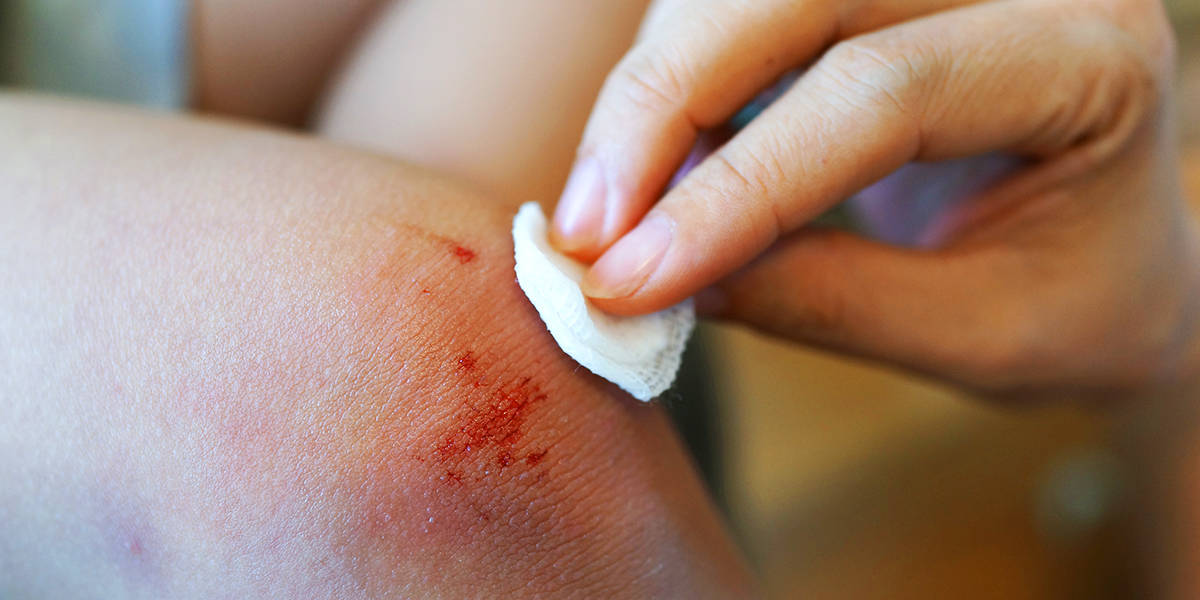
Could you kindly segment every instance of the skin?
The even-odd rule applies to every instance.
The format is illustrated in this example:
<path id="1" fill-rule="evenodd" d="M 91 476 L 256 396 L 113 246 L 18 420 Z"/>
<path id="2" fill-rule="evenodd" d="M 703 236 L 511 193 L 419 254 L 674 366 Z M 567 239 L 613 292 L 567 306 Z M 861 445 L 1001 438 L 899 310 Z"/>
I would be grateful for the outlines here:
<path id="1" fill-rule="evenodd" d="M 379 0 L 339 0 L 335 3 L 316 0 L 197 0 L 191 3 L 191 52 L 193 105 L 201 110 L 293 127 L 307 124 L 314 108 L 340 63 L 383 3 Z"/>
<path id="2" fill-rule="evenodd" d="M 513 282 L 507 213 L 486 196 L 381 158 L 269 131 L 28 97 L 0 98 L 0 172 L 6 216 L 0 228 L 0 419 L 0 449 L 0 592 L 7 597 L 283 597 L 740 596 L 749 594 L 747 574 L 660 409 L 636 403 L 578 368 L 557 349 Z"/>
<path id="3" fill-rule="evenodd" d="M 573 173 L 556 211 L 552 238 L 561 249 L 594 263 L 582 285 L 597 306 L 617 314 L 646 314 L 696 294 L 705 311 L 785 337 L 891 363 L 990 394 L 1021 399 L 1073 396 L 1124 397 L 1135 391 L 1192 386 L 1200 369 L 1200 238 L 1179 186 L 1171 101 L 1174 41 L 1160 3 L 1142 0 L 849 2 L 801 1 L 663 0 L 649 14 L 638 43 L 609 76 L 586 128 Z M 667 191 L 662 190 L 703 131 L 716 127 L 777 77 L 811 64 L 772 106 Z M 900 169 L 899 173 L 863 194 L 868 223 L 901 222 L 905 227 L 880 237 L 892 243 L 807 226 L 815 216 Z"/>
<path id="4" fill-rule="evenodd" d="M 514 207 L 528 200 L 541 201 L 550 209 L 562 188 L 590 108 L 606 75 L 631 44 L 647 0 L 607 0 L 603 2 L 546 2 L 542 0 L 517 0 L 500 3 L 487 0 L 405 0 L 384 9 L 346 61 L 315 120 L 315 130 L 324 137 L 369 148 L 449 174 L 493 191 L 498 199 Z"/>
<path id="5" fill-rule="evenodd" d="M 4 99 L 6 140 L 41 140 L 40 155 L 7 147 L 5 181 L 23 187 L 2 244 L 4 361 L 20 366 L 0 381 L 7 405 L 0 421 L 23 425 L 0 433 L 4 457 L 0 477 L 22 484 L 0 492 L 0 527 L 15 534 L 0 549 L 0 595 L 24 596 L 219 596 L 385 597 L 554 595 L 619 596 L 747 596 L 746 574 L 659 412 L 636 404 L 564 362 L 512 287 L 503 206 L 528 198 L 548 199 L 565 178 L 565 161 L 601 80 L 632 35 L 639 2 L 556 8 L 406 1 L 380 13 L 362 44 L 356 37 L 377 8 L 372 1 L 303 9 L 303 2 L 236 3 L 197 1 L 197 107 L 287 125 L 306 123 L 319 103 L 318 131 L 474 182 L 472 190 L 380 158 L 230 125 L 188 124 L 22 99 Z M 843 32 L 869 31 L 893 23 L 896 10 L 931 12 L 944 4 L 876 4 L 842 23 Z M 454 70 L 495 75 L 456 98 L 463 82 L 431 87 L 429 76 Z M 538 33 L 527 46 L 458 44 L 501 29 L 526 40 L 522 23 Z M 323 104 L 319 99 L 340 57 L 350 56 Z M 452 34 L 432 27 L 468 10 Z M 118 189 L 96 190 L 96 181 L 122 182 Z M 650 21 L 671 16 L 660 3 Z M 465 457 L 468 440 L 483 446 Z M 416 286 L 430 276 L 439 288 Z"/>

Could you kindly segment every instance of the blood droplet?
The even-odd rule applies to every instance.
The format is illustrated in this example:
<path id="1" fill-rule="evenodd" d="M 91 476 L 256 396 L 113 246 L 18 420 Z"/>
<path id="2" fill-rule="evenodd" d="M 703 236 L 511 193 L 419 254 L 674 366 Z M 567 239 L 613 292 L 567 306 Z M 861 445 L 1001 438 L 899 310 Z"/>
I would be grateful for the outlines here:
<path id="1" fill-rule="evenodd" d="M 527 465 L 531 466 L 535 466 L 543 460 L 548 453 L 548 450 L 544 449 L 539 451 L 528 454 L 524 459 Z"/>
<path id="2" fill-rule="evenodd" d="M 469 372 L 475 369 L 477 361 L 472 352 L 469 351 L 458 358 L 457 362 L 459 370 Z"/>
<path id="3" fill-rule="evenodd" d="M 460 263 L 465 264 L 470 262 L 476 258 L 477 252 L 463 245 L 458 241 L 446 236 L 433 232 L 412 224 L 407 223 L 399 225 L 399 229 L 439 244 L 443 244 L 449 248 L 450 254 L 456 258 Z"/>
<path id="4" fill-rule="evenodd" d="M 476 252 L 466 247 L 459 245 L 455 245 L 451 251 L 452 254 L 458 259 L 460 263 L 465 264 L 470 262 L 476 258 Z"/>

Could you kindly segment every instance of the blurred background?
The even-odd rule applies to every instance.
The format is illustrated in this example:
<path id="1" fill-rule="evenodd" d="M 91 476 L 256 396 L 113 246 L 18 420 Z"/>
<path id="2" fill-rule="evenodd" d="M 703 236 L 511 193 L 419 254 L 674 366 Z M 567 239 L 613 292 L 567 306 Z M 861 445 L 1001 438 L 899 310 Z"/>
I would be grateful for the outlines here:
<path id="1" fill-rule="evenodd" d="M 693 368 L 712 374 L 701 392 L 680 391 L 673 403 L 738 537 L 759 570 L 772 598 L 1128 598 L 1200 591 L 1174 582 L 1200 580 L 1200 528 L 1190 520 L 1190 507 L 1200 507 L 1200 441 L 1192 416 L 1170 402 L 1152 399 L 1122 410 L 1074 406 L 996 407 L 893 371 L 770 340 L 734 327 L 705 324 L 696 336 L 706 353 L 689 356 Z M 186 3 L 181 1 L 105 2 L 117 8 L 98 14 L 84 2 L 60 0 L 0 0 L 0 76 L 5 84 L 177 108 L 188 105 Z M 1183 151 L 1193 168 L 1186 174 L 1196 199 L 1200 194 L 1200 69 L 1200 0 L 1167 0 L 1180 43 L 1178 98 Z M 688 405 L 701 396 L 712 402 Z"/>

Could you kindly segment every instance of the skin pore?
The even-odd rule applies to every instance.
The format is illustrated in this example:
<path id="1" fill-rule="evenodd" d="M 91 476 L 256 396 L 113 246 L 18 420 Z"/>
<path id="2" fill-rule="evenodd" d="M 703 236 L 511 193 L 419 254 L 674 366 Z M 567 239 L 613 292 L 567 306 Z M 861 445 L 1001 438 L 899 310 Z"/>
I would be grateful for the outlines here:
<path id="1" fill-rule="evenodd" d="M 747 594 L 748 576 L 660 409 L 633 402 L 562 356 L 513 282 L 507 213 L 482 195 L 381 158 L 269 131 L 32 97 L 8 96 L 0 100 L 0 176 L 6 217 L 0 224 L 0 454 L 0 595 L 16 597 L 441 597 L 556 594 L 702 597 Z"/>

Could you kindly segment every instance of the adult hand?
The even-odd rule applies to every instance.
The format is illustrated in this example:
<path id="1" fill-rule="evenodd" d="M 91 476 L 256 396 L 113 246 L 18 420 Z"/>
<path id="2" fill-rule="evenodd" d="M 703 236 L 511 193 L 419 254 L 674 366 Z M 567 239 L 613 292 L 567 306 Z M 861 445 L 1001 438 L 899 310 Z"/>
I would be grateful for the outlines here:
<path id="1" fill-rule="evenodd" d="M 988 390 L 1109 389 L 1177 379 L 1195 368 L 1198 238 L 1178 185 L 1169 107 L 1175 41 L 1159 3 L 1134 0 L 858 0 L 847 2 L 820 0 L 663 0 L 650 11 L 639 42 L 609 77 L 589 122 L 573 174 L 556 212 L 552 236 L 560 248 L 593 264 L 584 281 L 585 292 L 605 311 L 629 315 L 662 309 L 720 281 L 701 296 L 710 310 L 778 334 L 888 361 Z M 893 246 L 851 235 L 805 227 L 815 216 L 912 161 L 941 161 L 981 155 L 1017 166 L 1001 179 L 940 210 L 916 235 L 926 250 Z M 660 198 L 660 193 L 701 132 L 724 122 L 753 95 L 789 70 L 812 64 L 785 94 Z"/>

